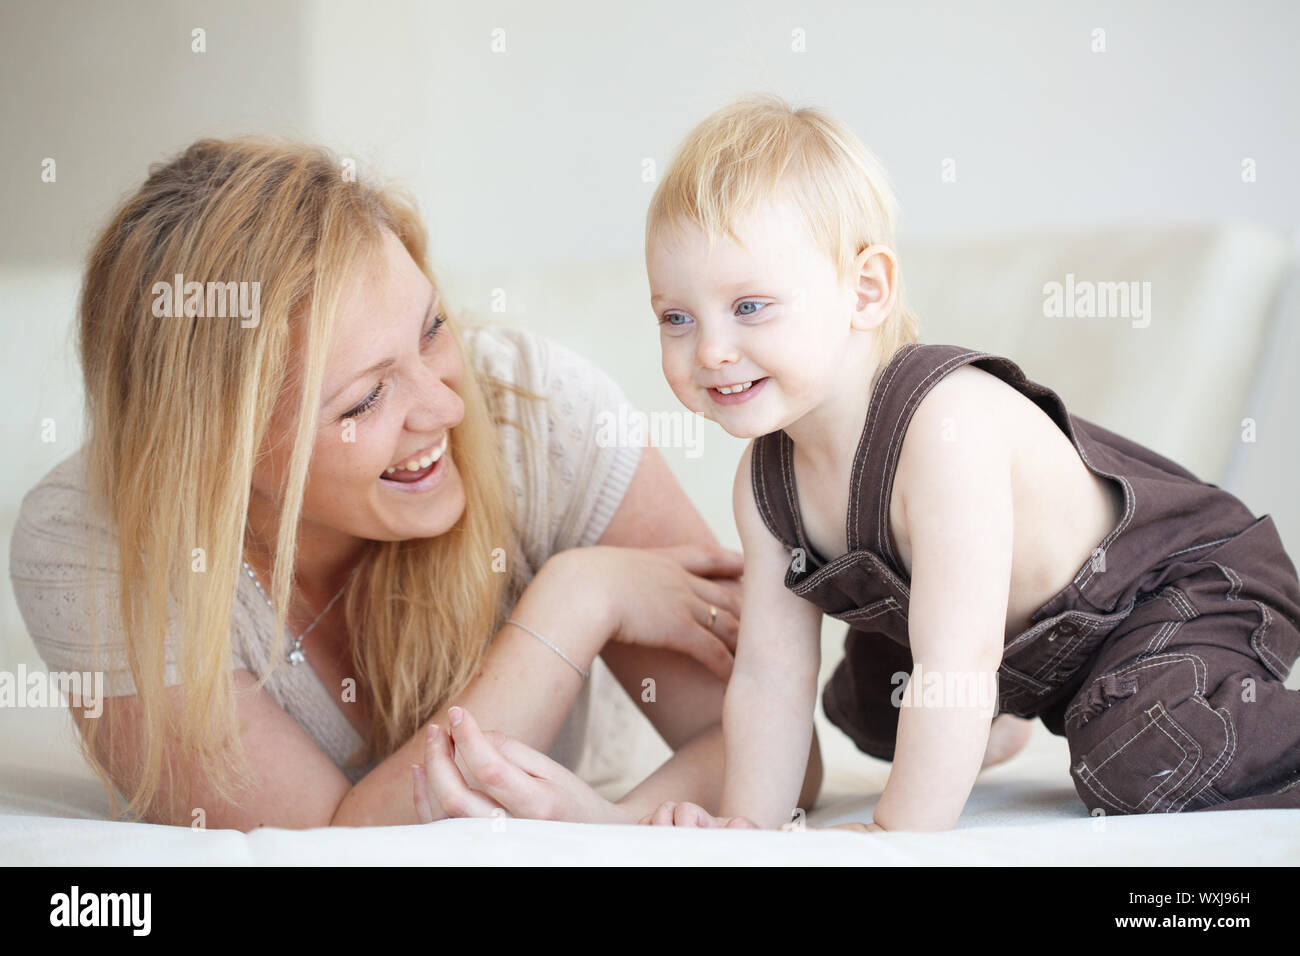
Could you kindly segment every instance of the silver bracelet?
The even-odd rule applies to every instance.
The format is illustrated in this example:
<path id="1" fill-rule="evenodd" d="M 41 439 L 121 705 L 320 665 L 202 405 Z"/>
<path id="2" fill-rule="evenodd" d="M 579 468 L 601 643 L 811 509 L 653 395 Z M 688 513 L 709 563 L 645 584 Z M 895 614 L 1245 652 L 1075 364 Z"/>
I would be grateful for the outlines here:
<path id="1" fill-rule="evenodd" d="M 564 651 L 535 631 L 523 624 L 513 619 L 508 619 L 505 623 L 515 625 L 531 634 L 542 643 L 551 649 L 579 673 L 584 680 L 589 679 L 589 672 L 581 667 L 568 656 Z"/>

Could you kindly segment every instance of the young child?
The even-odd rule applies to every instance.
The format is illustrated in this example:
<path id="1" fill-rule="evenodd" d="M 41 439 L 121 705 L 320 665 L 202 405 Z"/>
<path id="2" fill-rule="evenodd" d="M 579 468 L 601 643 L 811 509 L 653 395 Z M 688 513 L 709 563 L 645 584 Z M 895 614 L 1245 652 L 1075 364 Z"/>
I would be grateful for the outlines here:
<path id="1" fill-rule="evenodd" d="M 1066 411 L 1060 398 L 1005 358 L 958 346 L 921 344 L 904 298 L 894 240 L 895 198 L 876 160 L 847 128 L 814 109 L 793 110 L 776 97 L 752 97 L 718 111 L 691 132 L 652 199 L 645 233 L 652 306 L 660 323 L 663 373 L 681 403 L 750 442 L 734 477 L 733 504 L 746 562 L 739 642 L 724 705 L 725 780 L 718 818 L 691 804 L 664 804 L 651 823 L 779 827 L 795 813 L 813 728 L 822 614 L 848 622 L 846 655 L 823 693 L 826 715 L 865 752 L 894 762 L 869 830 L 946 829 L 956 824 L 983 761 L 1024 743 L 1012 719 L 998 718 L 1006 739 L 989 741 L 993 713 L 1039 718 L 1069 745 L 1074 786 L 1090 812 L 1116 814 L 1300 806 L 1300 693 L 1282 686 L 1300 650 L 1300 584 L 1270 517 L 1256 518 L 1238 499 L 1159 455 Z"/>

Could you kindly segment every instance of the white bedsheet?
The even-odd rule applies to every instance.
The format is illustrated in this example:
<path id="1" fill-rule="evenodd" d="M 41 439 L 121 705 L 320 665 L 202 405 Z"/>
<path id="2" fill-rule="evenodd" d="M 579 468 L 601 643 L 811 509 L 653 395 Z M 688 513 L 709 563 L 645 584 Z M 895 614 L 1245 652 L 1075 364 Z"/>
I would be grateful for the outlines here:
<path id="1" fill-rule="evenodd" d="M 725 864 L 766 865 L 1004 865 L 1280 865 L 1300 863 L 1300 810 L 1228 811 L 1090 819 L 1070 784 L 1066 743 L 1038 725 L 1027 749 L 1005 764 L 982 773 L 957 829 L 943 833 L 855 833 L 689 830 L 626 826 L 595 826 L 524 820 L 449 820 L 427 826 L 293 830 L 262 828 L 250 834 L 111 822 L 104 789 L 72 748 L 72 723 L 64 711 L 11 709 L 0 711 L 0 734 L 6 742 L 0 762 L 0 865 L 428 865 L 556 864 L 641 865 Z M 867 818 L 888 775 L 888 764 L 858 755 L 842 736 L 819 725 L 829 768 L 823 798 L 808 820 L 813 826 Z"/>

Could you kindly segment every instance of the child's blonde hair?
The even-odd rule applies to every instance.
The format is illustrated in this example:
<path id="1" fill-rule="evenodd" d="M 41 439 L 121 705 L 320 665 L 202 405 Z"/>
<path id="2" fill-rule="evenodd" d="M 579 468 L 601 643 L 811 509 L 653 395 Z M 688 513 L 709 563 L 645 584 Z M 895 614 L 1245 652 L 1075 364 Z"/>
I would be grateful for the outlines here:
<path id="1" fill-rule="evenodd" d="M 646 223 L 646 249 L 666 227 L 678 235 L 686 222 L 696 225 L 709 237 L 710 247 L 723 233 L 738 242 L 733 225 L 761 202 L 781 192 L 799 207 L 813 241 L 831 257 L 840 283 L 849 279 L 856 256 L 869 245 L 878 244 L 894 249 L 894 227 L 898 210 L 898 202 L 881 163 L 848 128 L 820 110 L 811 107 L 795 109 L 775 94 L 753 94 L 715 111 L 688 133 L 651 200 Z M 905 298 L 899 268 L 893 307 L 879 329 L 881 362 L 887 360 L 901 345 L 918 340 L 919 325 Z"/>

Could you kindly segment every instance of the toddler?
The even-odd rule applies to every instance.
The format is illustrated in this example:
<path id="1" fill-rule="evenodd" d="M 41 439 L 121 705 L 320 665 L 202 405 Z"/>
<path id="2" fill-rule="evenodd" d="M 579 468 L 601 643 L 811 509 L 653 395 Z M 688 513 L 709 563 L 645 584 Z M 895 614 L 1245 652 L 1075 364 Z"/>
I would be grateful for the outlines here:
<path id="1" fill-rule="evenodd" d="M 1282 686 L 1300 650 L 1300 584 L 1272 521 L 1172 461 L 1067 411 L 1061 399 L 1004 357 L 954 345 L 922 344 L 904 297 L 894 239 L 896 202 L 878 162 L 848 129 L 816 109 L 794 110 L 774 97 L 752 97 L 716 112 L 690 133 L 652 199 L 646 229 L 647 266 L 666 379 L 681 403 L 749 442 L 734 479 L 733 507 L 746 561 L 739 642 L 724 705 L 725 779 L 718 818 L 691 804 L 664 804 L 652 823 L 777 827 L 792 820 L 810 748 L 824 613 L 849 624 L 844 657 L 822 695 L 826 716 L 867 753 L 894 762 L 868 830 L 945 829 L 956 825 L 982 764 L 1023 744 L 1023 718 L 1037 718 L 1068 741 L 1074 787 L 1089 811 L 1117 814 L 1300 806 L 1300 693 Z"/>

